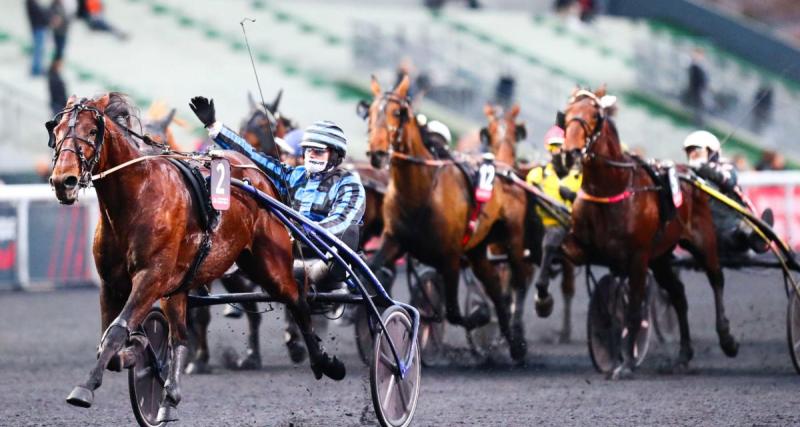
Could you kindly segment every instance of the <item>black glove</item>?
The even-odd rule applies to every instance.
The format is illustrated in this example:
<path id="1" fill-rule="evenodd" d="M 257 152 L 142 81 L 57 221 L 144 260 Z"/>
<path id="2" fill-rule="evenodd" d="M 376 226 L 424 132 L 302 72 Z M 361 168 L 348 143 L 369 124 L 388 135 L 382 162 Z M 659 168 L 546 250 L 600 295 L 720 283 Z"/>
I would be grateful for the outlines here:
<path id="1" fill-rule="evenodd" d="M 568 188 L 564 186 L 560 186 L 559 189 L 559 194 L 562 199 L 572 202 L 574 202 L 575 198 L 576 198 L 576 193 L 572 191 Z"/>
<path id="2" fill-rule="evenodd" d="M 189 106 L 199 119 L 203 123 L 205 127 L 209 127 L 216 121 L 215 114 L 214 101 L 201 96 L 198 96 L 191 99 Z"/>

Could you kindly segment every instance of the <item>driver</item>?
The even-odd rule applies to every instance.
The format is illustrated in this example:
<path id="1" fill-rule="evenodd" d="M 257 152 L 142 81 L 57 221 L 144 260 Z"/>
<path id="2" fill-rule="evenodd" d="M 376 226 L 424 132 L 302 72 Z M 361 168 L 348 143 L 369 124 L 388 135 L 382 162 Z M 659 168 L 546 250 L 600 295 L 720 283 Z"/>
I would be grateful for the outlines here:
<path id="1" fill-rule="evenodd" d="M 684 142 L 683 146 L 687 156 L 689 165 L 696 174 L 716 187 L 724 194 L 744 206 L 751 206 L 746 199 L 737 182 L 737 175 L 733 165 L 722 160 L 720 143 L 716 136 L 704 130 L 699 130 L 688 135 Z M 744 221 L 740 215 L 716 199 L 711 198 L 711 208 L 720 252 L 727 254 L 739 254 L 751 249 L 758 253 L 763 253 L 767 251 L 770 244 L 763 239 Z M 774 221 L 772 210 L 768 208 L 762 212 L 761 218 L 771 227 Z"/>
<path id="2" fill-rule="evenodd" d="M 290 166 L 265 153 L 258 152 L 242 137 L 216 120 L 213 100 L 198 96 L 191 99 L 190 107 L 204 125 L 216 144 L 223 148 L 237 151 L 245 155 L 266 172 L 281 195 L 288 199 L 291 207 L 307 218 L 317 223 L 355 250 L 359 240 L 359 227 L 365 208 L 365 190 L 358 175 L 340 167 L 347 150 L 347 139 L 339 126 L 329 121 L 318 121 L 304 130 L 300 144 L 303 151 L 304 165 Z M 302 249 L 296 255 L 294 267 L 296 278 L 302 282 L 306 278 L 320 290 L 327 291 L 341 289 L 346 276 L 344 269 L 328 260 L 318 259 L 311 251 Z M 293 322 L 289 322 L 286 332 L 286 343 L 292 360 L 296 363 L 302 362 L 306 355 L 300 332 Z"/>

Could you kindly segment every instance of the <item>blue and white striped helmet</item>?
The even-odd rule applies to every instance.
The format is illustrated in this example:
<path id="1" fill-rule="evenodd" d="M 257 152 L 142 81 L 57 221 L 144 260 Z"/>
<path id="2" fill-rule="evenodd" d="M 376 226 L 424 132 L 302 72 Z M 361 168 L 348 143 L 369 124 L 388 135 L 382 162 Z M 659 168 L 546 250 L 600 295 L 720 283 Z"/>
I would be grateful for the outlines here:
<path id="1" fill-rule="evenodd" d="M 301 147 L 331 148 L 339 152 L 342 157 L 346 156 L 347 146 L 347 140 L 341 128 L 331 121 L 324 120 L 315 122 L 304 130 Z"/>

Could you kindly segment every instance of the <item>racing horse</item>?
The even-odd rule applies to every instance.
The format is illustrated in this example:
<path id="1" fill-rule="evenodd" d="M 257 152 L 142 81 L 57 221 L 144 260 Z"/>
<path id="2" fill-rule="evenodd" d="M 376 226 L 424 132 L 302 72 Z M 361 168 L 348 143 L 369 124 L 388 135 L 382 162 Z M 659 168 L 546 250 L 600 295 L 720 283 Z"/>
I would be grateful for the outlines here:
<path id="1" fill-rule="evenodd" d="M 687 183 L 680 183 L 682 202 L 672 217 L 663 217 L 658 191 L 662 191 L 641 160 L 623 152 L 615 124 L 603 113 L 600 98 L 605 95 L 605 87 L 593 92 L 577 88 L 573 91 L 563 116 L 558 117 L 566 132 L 565 145 L 568 166 L 579 160 L 582 164 L 583 178 L 581 189 L 572 209 L 572 226 L 561 248 L 575 264 L 596 263 L 608 265 L 615 275 L 628 277 L 628 308 L 625 314 L 627 333 L 622 349 L 622 360 L 609 375 L 615 379 L 631 376 L 635 365 L 633 350 L 643 315 L 642 310 L 648 267 L 652 269 L 656 280 L 667 292 L 679 319 L 680 337 L 680 350 L 674 365 L 674 369 L 685 370 L 693 356 L 687 313 L 688 307 L 684 287 L 670 265 L 671 253 L 678 244 L 689 251 L 706 273 L 714 294 L 716 313 L 716 328 L 722 350 L 729 358 L 738 354 L 738 343 L 731 333 L 723 302 L 724 280 L 720 264 L 708 196 Z"/>
<path id="2" fill-rule="evenodd" d="M 506 111 L 487 104 L 484 108 L 484 113 L 488 120 L 488 125 L 481 130 L 481 140 L 494 155 L 498 165 L 511 169 L 524 180 L 527 171 L 520 170 L 516 163 L 516 145 L 526 137 L 526 129 L 524 123 L 518 123 L 517 118 L 521 108 L 516 104 Z M 561 290 L 564 303 L 562 321 L 562 328 L 559 334 L 559 341 L 564 342 L 570 341 L 571 333 L 571 305 L 575 292 L 575 268 L 570 262 L 562 257 L 559 261 L 561 268 Z M 540 231 L 533 236 L 543 236 L 543 225 L 540 218 L 533 207 L 529 206 L 528 222 L 530 226 Z M 540 260 L 543 255 L 541 238 L 534 241 L 534 246 L 531 250 L 530 256 L 535 260 Z M 548 307 L 537 299 L 537 306 L 542 306 L 541 310 L 545 313 L 552 309 L 552 297 Z M 504 180 L 504 185 L 510 185 L 508 181 Z"/>
<path id="3" fill-rule="evenodd" d="M 91 407 L 96 389 L 101 385 L 104 370 L 130 366 L 130 353 L 123 347 L 141 345 L 139 326 L 154 303 L 159 301 L 168 320 L 170 361 L 158 422 L 176 420 L 177 405 L 181 400 L 180 371 L 187 354 L 187 292 L 220 277 L 234 262 L 267 292 L 286 304 L 301 328 L 310 354 L 312 369 L 318 380 L 323 374 L 338 380 L 345 376 L 344 364 L 326 353 L 312 329 L 305 290 L 296 284 L 292 275 L 292 252 L 289 234 L 278 218 L 264 209 L 241 189 L 232 189 L 230 209 L 209 228 L 203 229 L 195 200 L 178 167 L 163 156 L 143 156 L 132 139 L 131 132 L 114 120 L 120 116 L 131 116 L 133 107 L 124 95 L 113 92 L 91 99 L 71 97 L 63 110 L 47 124 L 51 147 L 55 149 L 53 170 L 50 181 L 60 202 L 67 205 L 76 203 L 79 189 L 95 184 L 101 216 L 94 234 L 93 253 L 100 280 L 101 335 L 97 360 L 86 382 L 75 387 L 67 398 L 68 403 L 81 407 Z M 247 180 L 264 193 L 276 196 L 276 190 L 248 159 L 235 153 L 226 153 L 234 177 Z M 204 242 L 211 245 L 205 259 L 195 257 Z"/>
<path id="4" fill-rule="evenodd" d="M 256 149 L 272 156 L 278 155 L 277 146 L 271 136 L 282 138 L 289 132 L 297 127 L 294 121 L 282 115 L 279 110 L 280 102 L 282 98 L 282 90 L 279 90 L 274 100 L 270 103 L 260 106 L 254 99 L 252 94 L 248 93 L 249 117 L 241 121 L 240 134 Z M 210 351 L 208 345 L 208 329 L 211 319 L 210 307 L 204 306 L 190 310 L 190 335 L 194 350 L 191 360 L 185 369 L 188 374 L 201 374 L 211 372 L 209 367 Z M 232 309 L 229 315 L 235 317 L 240 316 L 243 310 L 248 321 L 247 348 L 245 355 L 232 362 L 230 367 L 239 370 L 253 370 L 261 368 L 259 329 L 262 317 L 255 302 L 249 301 L 240 303 L 242 310 Z M 254 286 L 238 269 L 221 277 L 220 282 L 227 292 L 232 293 L 253 292 Z"/>
<path id="5" fill-rule="evenodd" d="M 374 168 L 382 168 L 391 160 L 389 185 L 383 204 L 384 225 L 381 246 L 372 261 L 373 269 L 393 262 L 406 251 L 418 260 L 435 268 L 443 277 L 447 318 L 450 323 L 471 329 L 489 323 L 488 313 L 478 311 L 462 317 L 458 300 L 459 273 L 462 259 L 465 255 L 495 306 L 501 331 L 509 343 L 511 356 L 516 361 L 523 361 L 527 351 L 521 312 L 533 268 L 523 260 L 526 234 L 526 194 L 518 188 L 510 192 L 502 185 L 495 185 L 491 198 L 479 211 L 477 225 L 470 231 L 470 219 L 477 213 L 468 176 L 453 159 L 436 160 L 424 145 L 416 118 L 408 96 L 409 79 L 406 75 L 393 91 L 383 93 L 374 75 L 370 87 L 374 96 L 368 115 L 370 160 Z M 512 303 L 506 301 L 497 270 L 487 257 L 487 245 L 498 242 L 508 255 L 511 273 Z"/>

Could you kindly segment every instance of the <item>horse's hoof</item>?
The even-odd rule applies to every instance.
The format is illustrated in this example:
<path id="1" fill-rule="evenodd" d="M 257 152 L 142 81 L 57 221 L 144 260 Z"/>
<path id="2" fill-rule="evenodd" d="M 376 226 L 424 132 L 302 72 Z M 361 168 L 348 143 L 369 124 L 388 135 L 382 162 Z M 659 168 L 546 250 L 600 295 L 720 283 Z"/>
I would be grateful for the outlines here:
<path id="1" fill-rule="evenodd" d="M 336 381 L 342 380 L 346 375 L 346 369 L 344 364 L 335 357 L 331 358 L 327 353 L 323 353 L 318 363 L 312 364 L 312 370 L 317 380 L 321 379 L 323 374 Z"/>
<path id="2" fill-rule="evenodd" d="M 510 355 L 512 359 L 516 362 L 524 362 L 525 358 L 527 354 L 527 342 L 523 339 L 516 339 L 510 346 Z"/>
<path id="3" fill-rule="evenodd" d="M 71 405 L 84 408 L 88 408 L 92 406 L 93 400 L 93 392 L 87 388 L 82 386 L 76 386 L 67 397 L 66 402 Z"/>
<path id="4" fill-rule="evenodd" d="M 177 413 L 177 407 L 169 403 L 164 403 L 159 409 L 156 420 L 157 423 L 172 422 L 178 420 Z"/>
<path id="5" fill-rule="evenodd" d="M 191 361 L 187 366 L 184 371 L 187 375 L 196 375 L 212 373 L 209 365 L 207 362 L 195 361 Z"/>
<path id="6" fill-rule="evenodd" d="M 291 360 L 294 364 L 298 364 L 303 362 L 306 358 L 307 354 L 305 346 L 297 340 L 291 340 L 286 342 L 287 349 Z"/>
<path id="7" fill-rule="evenodd" d="M 227 304 L 223 311 L 223 316 L 227 318 L 237 319 L 242 317 L 243 313 L 242 309 L 238 305 L 234 304 Z"/>
<path id="8" fill-rule="evenodd" d="M 608 379 L 614 381 L 626 379 L 629 379 L 633 377 L 633 372 L 630 368 L 625 365 L 621 365 L 616 368 L 608 375 Z"/>
<path id="9" fill-rule="evenodd" d="M 262 368 L 262 364 L 261 360 L 260 355 L 255 353 L 249 352 L 248 355 L 241 359 L 237 363 L 237 370 L 258 370 Z"/>
<path id="10" fill-rule="evenodd" d="M 548 294 L 541 298 L 538 294 L 535 297 L 535 310 L 538 316 L 542 318 L 547 318 L 552 314 L 554 306 L 554 300 L 551 294 Z"/>
<path id="11" fill-rule="evenodd" d="M 123 367 L 123 363 L 121 357 L 119 353 L 112 355 L 106 367 L 106 369 L 113 372 L 121 372 Z"/>
<path id="12" fill-rule="evenodd" d="M 491 314 L 488 305 L 481 305 L 475 310 L 469 314 L 468 318 L 464 320 L 466 329 L 472 329 L 481 327 L 486 325 L 491 322 Z"/>
<path id="13" fill-rule="evenodd" d="M 720 346 L 726 356 L 732 358 L 737 356 L 739 347 L 739 344 L 732 335 L 727 335 L 720 339 Z"/>

